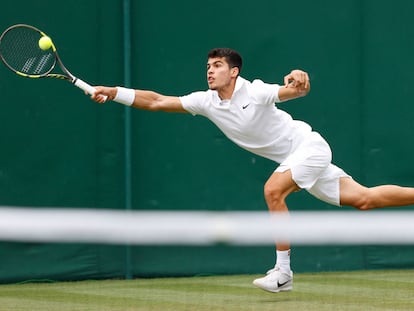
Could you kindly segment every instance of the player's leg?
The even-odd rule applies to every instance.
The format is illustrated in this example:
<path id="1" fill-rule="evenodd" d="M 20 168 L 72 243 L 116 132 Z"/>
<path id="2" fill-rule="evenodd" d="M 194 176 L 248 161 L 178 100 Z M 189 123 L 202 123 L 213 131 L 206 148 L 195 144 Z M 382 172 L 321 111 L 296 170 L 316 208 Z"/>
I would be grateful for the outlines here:
<path id="1" fill-rule="evenodd" d="M 291 193 L 300 189 L 306 189 L 312 186 L 329 165 L 331 160 L 331 151 L 329 146 L 323 138 L 318 133 L 311 133 L 309 136 L 303 137 L 293 143 L 295 149 L 280 165 L 267 181 L 264 189 L 266 201 L 268 208 L 271 212 L 288 213 L 288 209 L 285 201 L 287 196 Z M 260 288 L 271 292 L 288 291 L 293 288 L 293 274 L 290 268 L 290 243 L 287 242 L 283 243 L 278 242 L 276 246 L 276 263 L 273 269 L 269 270 L 265 277 L 254 280 L 254 284 Z"/>
<path id="2" fill-rule="evenodd" d="M 276 243 L 277 261 L 274 268 L 268 271 L 265 277 L 259 278 L 253 281 L 253 284 L 264 290 L 272 292 L 288 291 L 292 289 L 293 285 L 293 274 L 290 268 L 290 243 Z M 265 199 L 270 212 L 275 213 L 288 214 L 288 208 L 285 201 L 286 197 L 291 193 L 300 189 L 293 180 L 291 170 L 287 170 L 283 172 L 274 172 L 265 184 L 264 191 Z"/>
<path id="3" fill-rule="evenodd" d="M 274 172 L 271 176 L 266 183 L 264 187 L 264 194 L 267 206 L 270 212 L 283 213 L 288 213 L 288 208 L 285 201 L 287 196 L 291 193 L 300 190 L 300 189 L 295 182 L 292 177 L 291 170 L 287 170 L 283 172 Z M 275 248 L 280 251 L 285 251 L 290 249 L 290 243 L 278 243 Z"/>
<path id="4" fill-rule="evenodd" d="M 408 187 L 403 187 L 395 185 L 384 185 L 372 187 L 366 187 L 360 184 L 351 178 L 340 178 L 340 204 L 354 207 L 362 210 L 366 210 L 374 208 L 411 205 L 414 204 L 414 188 Z"/>

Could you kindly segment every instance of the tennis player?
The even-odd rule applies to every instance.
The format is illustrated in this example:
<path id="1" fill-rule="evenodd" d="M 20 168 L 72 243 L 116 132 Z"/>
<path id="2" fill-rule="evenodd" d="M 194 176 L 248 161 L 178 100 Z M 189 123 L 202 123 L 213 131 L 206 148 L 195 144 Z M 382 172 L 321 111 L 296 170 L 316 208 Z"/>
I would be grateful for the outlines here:
<path id="1" fill-rule="evenodd" d="M 96 87 L 97 91 L 91 98 L 100 103 L 105 102 L 103 95 L 107 95 L 107 100 L 112 100 L 136 108 L 154 111 L 183 112 L 206 117 L 219 127 L 228 138 L 241 147 L 253 153 L 280 164 L 264 185 L 264 196 L 270 212 L 289 213 L 285 200 L 290 193 L 304 189 L 322 201 L 338 206 L 347 205 L 363 210 L 388 206 L 398 206 L 414 204 L 414 188 L 387 185 L 368 188 L 358 183 L 340 168 L 331 163 L 332 156 L 330 147 L 326 141 L 305 122 L 295 120 L 287 113 L 279 109 L 279 103 L 305 96 L 310 90 L 309 74 L 301 70 L 294 70 L 285 76 L 283 85 L 265 83 L 260 80 L 248 81 L 241 77 L 242 58 L 236 51 L 226 48 L 217 48 L 209 51 L 207 61 L 207 76 L 208 90 L 195 92 L 182 97 L 165 96 L 152 91 L 136 90 L 120 87 Z M 290 243 L 276 243 L 276 260 L 274 268 L 270 269 L 264 277 L 253 280 L 254 285 L 269 292 L 291 291 L 293 287 L 293 273 L 290 266 Z"/>

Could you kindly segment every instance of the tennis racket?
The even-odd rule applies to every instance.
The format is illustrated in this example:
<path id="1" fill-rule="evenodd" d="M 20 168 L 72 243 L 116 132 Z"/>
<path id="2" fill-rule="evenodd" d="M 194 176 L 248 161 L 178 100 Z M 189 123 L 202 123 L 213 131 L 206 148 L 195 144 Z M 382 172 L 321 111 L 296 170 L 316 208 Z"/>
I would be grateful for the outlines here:
<path id="1" fill-rule="evenodd" d="M 73 75 L 63 64 L 52 41 L 50 43 L 50 48 L 42 49 L 39 45 L 39 40 L 43 37 L 47 36 L 44 32 L 32 26 L 24 24 L 17 24 L 6 29 L 2 34 L 0 38 L 0 57 L 4 64 L 12 71 L 21 76 L 29 78 L 54 78 L 66 80 L 72 83 L 87 93 L 91 95 L 95 93 L 95 88 Z M 57 64 L 63 73 L 52 72 L 56 67 Z"/>

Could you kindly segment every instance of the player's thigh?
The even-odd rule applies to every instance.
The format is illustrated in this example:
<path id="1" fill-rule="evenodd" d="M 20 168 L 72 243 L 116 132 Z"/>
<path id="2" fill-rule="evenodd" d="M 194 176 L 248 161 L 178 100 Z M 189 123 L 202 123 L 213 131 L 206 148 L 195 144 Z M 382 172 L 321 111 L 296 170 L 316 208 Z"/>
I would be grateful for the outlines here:
<path id="1" fill-rule="evenodd" d="M 296 191 L 300 189 L 298 185 L 295 182 L 292 177 L 292 173 L 290 169 L 283 172 L 276 171 L 270 176 L 265 185 L 265 195 L 276 194 L 285 197 L 290 193 Z"/>
<path id="2" fill-rule="evenodd" d="M 346 177 L 342 177 L 340 180 L 340 204 L 350 206 L 359 206 L 364 199 L 366 194 L 367 188 L 355 181 L 354 179 Z"/>

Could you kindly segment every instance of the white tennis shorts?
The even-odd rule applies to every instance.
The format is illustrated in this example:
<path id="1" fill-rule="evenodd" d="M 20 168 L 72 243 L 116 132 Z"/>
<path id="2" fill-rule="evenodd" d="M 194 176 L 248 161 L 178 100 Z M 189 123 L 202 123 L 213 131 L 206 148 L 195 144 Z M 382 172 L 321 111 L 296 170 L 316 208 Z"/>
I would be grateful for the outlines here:
<path id="1" fill-rule="evenodd" d="M 278 172 L 283 172 L 290 169 L 292 174 L 292 178 L 299 187 L 306 190 L 315 197 L 327 203 L 340 206 L 340 177 L 351 177 L 338 167 L 331 163 L 332 155 L 330 147 L 326 141 L 316 132 L 313 132 L 294 147 L 292 152 L 280 165 L 275 171 Z"/>

